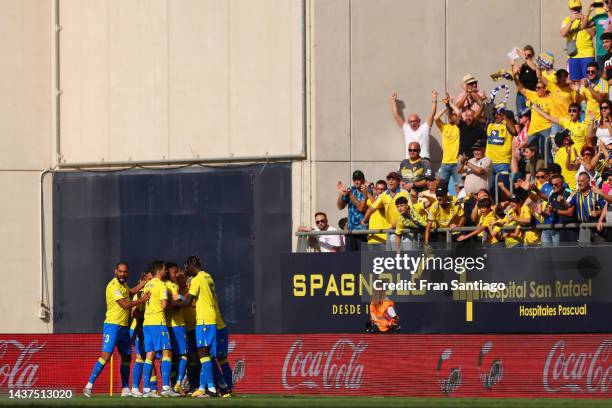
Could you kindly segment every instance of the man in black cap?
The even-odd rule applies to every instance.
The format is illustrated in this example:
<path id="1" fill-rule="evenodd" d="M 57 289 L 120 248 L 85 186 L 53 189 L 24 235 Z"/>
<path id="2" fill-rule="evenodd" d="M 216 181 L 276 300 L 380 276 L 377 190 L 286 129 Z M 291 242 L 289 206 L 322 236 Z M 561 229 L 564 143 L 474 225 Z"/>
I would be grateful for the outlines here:
<path id="1" fill-rule="evenodd" d="M 465 225 L 466 220 L 462 203 L 458 203 L 456 199 L 448 194 L 447 186 L 441 185 L 436 188 L 436 202 L 433 203 L 429 210 L 430 215 L 426 226 L 424 243 L 427 244 L 430 242 L 431 232 L 431 228 L 449 228 L 460 227 Z M 444 241 L 447 233 L 438 233 L 436 241 Z"/>
<path id="2" fill-rule="evenodd" d="M 459 157 L 460 164 L 459 173 L 466 172 L 466 178 L 464 184 L 464 190 L 466 194 L 476 194 L 482 189 L 488 189 L 489 185 L 489 181 L 492 173 L 492 163 L 491 159 L 485 156 L 485 146 L 482 140 L 478 140 L 472 147 L 472 158 L 468 160 L 468 156 L 462 153 Z"/>
<path id="3" fill-rule="evenodd" d="M 348 226 L 349 230 L 367 229 L 367 226 L 361 223 L 363 219 L 366 208 L 366 198 L 361 189 L 365 182 L 365 176 L 361 170 L 354 170 L 352 177 L 353 184 L 350 188 L 346 188 L 339 180 L 337 186 L 338 191 L 337 208 L 341 210 L 348 206 Z M 367 242 L 367 235 L 347 235 L 346 246 L 346 251 L 360 251 L 361 245 Z"/>

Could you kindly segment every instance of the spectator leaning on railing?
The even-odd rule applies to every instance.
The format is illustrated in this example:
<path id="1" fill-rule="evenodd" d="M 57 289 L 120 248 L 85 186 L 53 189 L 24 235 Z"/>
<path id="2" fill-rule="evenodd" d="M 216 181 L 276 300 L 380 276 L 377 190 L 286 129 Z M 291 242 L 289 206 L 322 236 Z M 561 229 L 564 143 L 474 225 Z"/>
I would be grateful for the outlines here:
<path id="1" fill-rule="evenodd" d="M 341 235 L 318 235 L 314 236 L 309 236 L 309 242 L 311 247 L 318 247 L 321 252 L 340 252 L 343 246 L 342 237 Z M 302 226 L 298 228 L 298 232 L 325 231 L 339 231 L 332 226 L 329 226 L 327 216 L 324 212 L 317 212 L 314 217 L 315 219 L 315 227 L 308 227 Z"/>
<path id="2" fill-rule="evenodd" d="M 349 230 L 365 229 L 367 227 L 360 222 L 363 220 L 363 214 L 366 208 L 366 200 L 361 188 L 365 181 L 365 176 L 361 170 L 354 170 L 352 177 L 353 185 L 348 189 L 338 180 L 337 187 L 338 192 L 337 207 L 341 210 L 348 206 L 348 226 Z M 346 251 L 360 251 L 361 245 L 365 243 L 367 239 L 367 235 L 348 235 L 346 242 Z"/>
<path id="3" fill-rule="evenodd" d="M 546 204 L 543 211 L 544 219 L 543 224 L 558 224 L 571 222 L 572 218 L 567 215 L 562 215 L 569 207 L 566 200 L 571 196 L 571 191 L 565 187 L 563 176 L 556 174 L 550 177 L 551 190 L 546 199 Z M 561 230 L 543 230 L 541 236 L 542 246 L 558 246 L 561 239 Z M 558 213 L 561 209 L 561 214 Z"/>
<path id="4" fill-rule="evenodd" d="M 425 236 L 424 241 L 426 244 L 430 242 L 432 228 L 451 228 L 464 226 L 466 221 L 462 202 L 458 203 L 456 199 L 448 194 L 446 186 L 442 185 L 436 188 L 436 200 L 431 206 L 429 210 L 429 218 L 426 225 Z M 433 241 L 445 242 L 446 233 L 440 233 L 435 236 Z"/>
<path id="5" fill-rule="evenodd" d="M 581 172 L 578 177 L 578 190 L 571 198 L 569 202 L 569 216 L 575 215 L 578 221 L 582 223 L 593 222 L 598 222 L 605 219 L 605 213 L 607 210 L 607 203 L 601 196 L 592 190 L 589 175 L 585 172 Z M 604 240 L 602 233 L 604 231 L 598 231 L 598 233 L 593 233 L 592 240 L 598 242 Z"/>
<path id="6" fill-rule="evenodd" d="M 478 217 L 477 228 L 473 231 L 460 235 L 456 240 L 460 242 L 469 240 L 475 237 L 479 238 L 479 242 L 483 240 L 483 233 L 487 232 L 487 238 L 485 242 L 489 244 L 496 244 L 499 242 L 496 236 L 492 235 L 491 232 L 494 227 L 497 220 L 493 207 L 492 201 L 488 198 L 484 198 L 476 203 L 476 208 L 478 212 Z"/>

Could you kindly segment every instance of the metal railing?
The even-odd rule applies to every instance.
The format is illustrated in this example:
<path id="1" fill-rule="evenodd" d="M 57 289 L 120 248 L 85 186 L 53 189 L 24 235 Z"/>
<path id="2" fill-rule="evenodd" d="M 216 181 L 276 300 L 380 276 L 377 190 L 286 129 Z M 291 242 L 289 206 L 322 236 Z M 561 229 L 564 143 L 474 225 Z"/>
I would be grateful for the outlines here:
<path id="1" fill-rule="evenodd" d="M 499 177 L 500 175 L 504 175 L 508 176 L 509 180 L 509 190 L 511 194 L 514 192 L 513 173 L 505 171 L 504 171 L 496 173 L 494 179 L 495 201 L 496 206 L 497 205 L 499 204 L 499 187 L 498 185 L 499 181 Z"/>
<path id="2" fill-rule="evenodd" d="M 388 233 L 392 234 L 396 233 L 394 229 L 365 229 L 363 230 L 346 230 L 298 232 L 294 233 L 298 237 L 297 252 L 307 252 L 309 246 L 308 241 L 309 237 L 314 237 L 324 235 L 364 235 Z M 584 245 L 591 245 L 591 229 L 597 227 L 597 223 L 568 223 L 566 224 L 541 224 L 531 225 L 524 229 L 549 230 L 555 230 L 578 229 L 579 233 L 577 243 Z M 453 232 L 471 232 L 476 230 L 478 226 L 463 226 L 465 227 L 445 228 L 431 228 L 431 233 L 446 233 L 446 243 L 452 243 L 452 236 Z M 517 227 L 513 226 L 505 226 L 500 229 L 503 231 L 512 231 Z M 424 229 L 409 229 L 414 233 L 424 233 Z M 612 222 L 607 222 L 602 225 L 608 228 L 612 227 Z M 483 243 L 486 239 L 486 229 L 483 233 Z"/>

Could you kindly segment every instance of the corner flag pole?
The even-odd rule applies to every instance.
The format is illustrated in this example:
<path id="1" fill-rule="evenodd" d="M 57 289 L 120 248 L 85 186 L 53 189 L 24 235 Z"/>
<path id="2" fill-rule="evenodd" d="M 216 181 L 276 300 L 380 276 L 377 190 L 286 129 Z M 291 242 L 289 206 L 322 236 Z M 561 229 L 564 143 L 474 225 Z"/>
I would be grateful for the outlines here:
<path id="1" fill-rule="evenodd" d="M 111 354 L 110 363 L 110 377 L 109 390 L 109 394 L 112 398 L 113 394 L 113 376 L 114 372 L 113 361 L 113 354 Z"/>

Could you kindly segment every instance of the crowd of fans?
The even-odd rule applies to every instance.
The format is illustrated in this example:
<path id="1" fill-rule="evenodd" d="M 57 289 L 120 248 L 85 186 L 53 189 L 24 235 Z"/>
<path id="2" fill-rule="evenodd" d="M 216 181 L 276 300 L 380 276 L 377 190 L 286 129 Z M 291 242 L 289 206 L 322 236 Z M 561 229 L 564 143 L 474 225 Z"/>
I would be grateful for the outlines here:
<path id="1" fill-rule="evenodd" d="M 365 249 L 383 249 L 387 242 L 407 248 L 422 242 L 446 241 L 446 233 L 435 233 L 435 228 L 477 227 L 471 232 L 453 232 L 454 241 L 482 241 L 492 245 L 556 246 L 561 242 L 577 242 L 578 229 L 536 229 L 537 224 L 596 223 L 591 235 L 592 242 L 612 241 L 612 228 L 608 232 L 603 223 L 612 222 L 612 196 L 612 108 L 610 84 L 612 80 L 612 0 L 593 3 L 585 12 L 580 0 L 569 0 L 569 15 L 563 20 L 560 33 L 567 43 L 567 68 L 553 69 L 554 57 L 550 52 L 536 55 L 533 46 L 512 49 L 510 71 L 500 70 L 490 76 L 497 81 L 507 81 L 516 85 L 516 113 L 506 108 L 506 101 L 496 104 L 495 97 L 506 85 L 497 88 L 488 95 L 478 86 L 478 80 L 468 73 L 462 80 L 463 92 L 454 97 L 432 91 L 431 110 L 425 124 L 415 112 L 404 120 L 398 106 L 398 93 L 391 94 L 391 108 L 394 120 L 403 132 L 405 140 L 405 159 L 383 179 L 370 184 L 361 170 L 353 171 L 351 186 L 338 182 L 337 208 L 349 211 L 343 229 L 394 229 L 394 233 L 362 235 L 319 235 L 311 240 L 323 251 L 355 251 Z M 430 158 L 430 130 L 434 124 L 441 132 L 442 160 L 436 172 Z M 334 231 L 325 214 L 319 211 L 315 216 L 316 227 L 300 227 L 300 231 Z"/>

